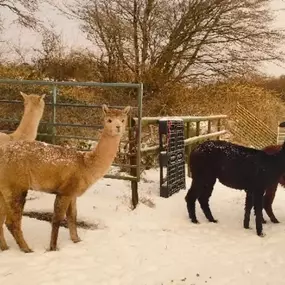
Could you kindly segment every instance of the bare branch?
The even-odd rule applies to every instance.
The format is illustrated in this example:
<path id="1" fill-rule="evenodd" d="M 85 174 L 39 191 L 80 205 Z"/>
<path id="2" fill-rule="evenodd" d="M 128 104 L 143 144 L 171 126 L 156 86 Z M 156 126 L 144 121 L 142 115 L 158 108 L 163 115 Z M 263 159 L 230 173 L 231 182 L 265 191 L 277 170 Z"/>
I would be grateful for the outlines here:
<path id="1" fill-rule="evenodd" d="M 16 17 L 16 21 L 21 25 L 25 27 L 35 29 L 40 25 L 40 20 L 35 18 L 35 13 L 38 9 L 38 0 L 0 0 L 0 19 L 4 17 L 5 12 L 3 11 L 7 10 L 11 11 Z"/>
<path id="2" fill-rule="evenodd" d="M 284 58 L 284 54 L 280 52 L 280 48 L 284 41 L 284 31 L 273 27 L 274 15 L 270 5 L 271 0 L 178 0 L 174 1 L 162 0 L 75 0 L 72 5 L 66 3 L 59 8 L 63 13 L 80 21 L 82 25 L 82 30 L 100 51 L 98 58 L 108 71 L 108 78 L 116 81 L 123 72 L 131 73 L 133 81 L 143 81 L 150 85 L 163 85 L 168 82 L 189 82 L 207 78 L 218 78 L 240 73 L 247 69 L 254 69 L 260 62 L 267 61 L 281 62 Z"/>

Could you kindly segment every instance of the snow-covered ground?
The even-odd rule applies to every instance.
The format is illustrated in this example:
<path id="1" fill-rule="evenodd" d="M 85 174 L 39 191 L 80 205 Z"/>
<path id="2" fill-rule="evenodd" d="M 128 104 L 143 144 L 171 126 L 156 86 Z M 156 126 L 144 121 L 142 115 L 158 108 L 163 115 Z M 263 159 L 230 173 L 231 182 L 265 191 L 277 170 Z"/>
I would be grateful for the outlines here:
<path id="1" fill-rule="evenodd" d="M 5 252 L 0 252 L 0 284 L 15 285 L 21 284 L 38 285 L 71 285 L 75 284 L 90 285 L 110 284 L 115 285 L 182 285 L 198 285 L 202 284 L 229 285 L 264 284 L 273 285 L 284 284 L 285 254 L 285 193 L 283 188 L 278 189 L 274 207 L 276 215 L 282 223 L 275 225 L 268 222 L 264 227 L 267 236 L 261 239 L 255 235 L 254 216 L 251 222 L 253 230 L 243 230 L 242 223 L 245 194 L 217 183 L 211 200 L 211 204 L 214 216 L 219 220 L 218 224 L 208 224 L 198 205 L 197 214 L 201 224 L 197 225 L 190 223 L 187 214 L 184 199 L 186 191 L 183 190 L 167 199 L 159 197 L 158 170 L 150 170 L 145 173 L 139 189 L 142 202 L 134 212 L 130 208 L 130 183 L 126 181 L 103 179 L 96 184 L 94 188 L 78 199 L 78 218 L 97 224 L 99 229 L 93 230 L 78 229 L 83 242 L 75 244 L 70 241 L 67 229 L 60 227 L 59 240 L 59 252 L 46 252 L 50 236 L 50 223 L 23 217 L 23 229 L 27 242 L 35 252 L 30 254 L 21 253 L 12 238 L 6 230 L 7 241 L 11 248 Z M 34 200 L 27 201 L 25 210 L 52 210 L 54 196 L 37 193 Z M 192 181 L 187 178 L 187 189 Z"/>

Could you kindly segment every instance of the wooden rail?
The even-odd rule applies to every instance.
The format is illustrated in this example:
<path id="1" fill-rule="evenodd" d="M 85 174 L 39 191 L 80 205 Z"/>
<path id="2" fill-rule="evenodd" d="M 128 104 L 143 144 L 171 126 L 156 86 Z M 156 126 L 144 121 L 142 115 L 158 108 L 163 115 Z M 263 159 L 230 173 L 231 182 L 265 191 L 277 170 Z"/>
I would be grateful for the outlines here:
<path id="1" fill-rule="evenodd" d="M 227 117 L 227 115 L 214 115 L 210 116 L 177 116 L 169 117 L 170 119 L 173 119 L 178 118 L 183 120 L 185 124 L 186 123 L 196 122 L 207 121 L 213 121 L 217 120 L 219 121 L 222 119 L 226 119 Z M 142 126 L 145 126 L 151 124 L 158 124 L 159 121 L 162 117 L 146 117 L 142 117 L 141 122 L 142 122 Z M 138 118 L 134 118 L 135 122 L 137 119 Z M 168 118 L 168 117 L 163 117 L 164 118 Z"/>
<path id="2" fill-rule="evenodd" d="M 212 116 L 189 116 L 169 117 L 169 119 L 173 119 L 178 118 L 183 120 L 186 128 L 184 144 L 186 149 L 186 157 L 187 161 L 192 149 L 193 144 L 207 139 L 216 138 L 220 139 L 220 136 L 225 134 L 228 132 L 225 130 L 221 130 L 221 120 L 227 118 L 227 115 L 214 115 Z M 152 124 L 158 125 L 159 121 L 162 117 L 142 117 L 141 121 L 142 127 Z M 141 154 L 152 152 L 158 152 L 159 148 L 159 144 L 154 146 L 152 146 L 141 148 Z M 200 134 L 201 128 L 201 122 L 207 122 L 207 133 L 202 135 Z M 213 132 L 212 129 L 213 125 L 212 122 L 217 120 L 217 130 Z M 194 122 L 195 124 L 194 130 L 190 127 Z M 188 174 L 190 177 L 190 171 L 188 167 Z M 164 117 L 165 120 L 168 117 Z"/>
<path id="3" fill-rule="evenodd" d="M 186 128 L 184 144 L 186 149 L 185 154 L 186 152 L 186 160 L 187 162 L 192 149 L 193 144 L 207 139 L 218 138 L 222 135 L 226 134 L 228 132 L 225 130 L 221 130 L 221 119 L 227 119 L 227 115 L 214 115 L 212 116 L 189 116 L 169 117 L 169 119 L 173 119 L 178 118 L 183 120 Z M 152 124 L 158 125 L 159 121 L 162 117 L 142 117 L 141 121 L 142 127 Z M 141 154 L 152 152 L 158 152 L 159 148 L 159 144 L 158 145 L 152 146 L 141 148 Z M 201 122 L 207 122 L 207 133 L 202 135 L 200 134 L 201 128 Z M 217 130 L 213 132 L 212 129 L 213 126 L 212 121 L 217 121 L 216 126 Z M 194 130 L 190 127 L 194 122 L 195 124 Z M 188 176 L 191 175 L 189 167 L 188 168 Z M 168 117 L 164 117 L 165 120 Z"/>
<path id="4" fill-rule="evenodd" d="M 228 132 L 225 130 L 220 131 L 211 133 L 210 133 L 203 135 L 196 136 L 185 139 L 184 142 L 185 146 L 188 146 L 194 143 L 207 139 L 212 138 L 219 137 L 222 135 L 226 134 Z M 142 153 L 146 152 L 157 151 L 159 150 L 159 146 L 157 144 L 156 146 L 146 147 L 142 149 L 141 150 Z"/>
<path id="5" fill-rule="evenodd" d="M 182 119 L 186 125 L 186 133 L 184 142 L 186 146 L 190 146 L 189 145 L 202 140 L 215 137 L 219 137 L 227 133 L 226 129 L 221 131 L 221 120 L 227 118 L 227 115 L 214 115 L 212 116 L 190 116 L 168 117 L 163 118 L 176 119 L 174 118 Z M 158 124 L 161 117 L 142 117 L 141 122 L 143 127 L 152 124 Z M 200 122 L 207 121 L 208 125 L 207 130 L 207 134 L 203 135 L 200 135 L 200 127 L 201 129 Z M 156 151 L 159 149 L 159 145 L 147 147 L 141 149 L 141 152 L 145 152 Z M 195 132 L 196 136 L 191 137 L 191 123 L 196 123 Z M 212 132 L 212 121 L 217 121 L 217 132 Z M 134 120 L 136 121 L 136 117 Z"/>

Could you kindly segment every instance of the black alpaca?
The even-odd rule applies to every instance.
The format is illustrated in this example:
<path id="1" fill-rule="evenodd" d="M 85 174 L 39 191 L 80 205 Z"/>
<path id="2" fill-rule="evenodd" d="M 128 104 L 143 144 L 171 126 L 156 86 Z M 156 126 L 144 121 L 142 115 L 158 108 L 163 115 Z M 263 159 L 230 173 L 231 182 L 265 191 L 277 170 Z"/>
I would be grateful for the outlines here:
<path id="1" fill-rule="evenodd" d="M 233 144 L 229 142 L 216 140 L 218 141 L 207 141 L 199 145 L 196 149 L 192 151 L 189 158 L 189 162 L 192 175 L 192 184 L 185 198 L 190 219 L 194 223 L 198 223 L 195 211 L 195 203 L 197 198 L 207 219 L 211 222 L 217 222 L 212 215 L 209 205 L 209 199 L 212 193 L 214 185 L 217 179 L 226 186 L 232 188 L 246 191 L 244 222 L 244 228 L 249 229 L 250 213 L 253 205 L 256 217 L 256 231 L 258 236 L 263 236 L 262 227 L 263 215 L 262 217 L 263 201 L 263 197 L 265 189 L 276 183 L 285 171 L 285 141 L 279 152 L 272 154 L 268 154 L 264 151 Z"/>

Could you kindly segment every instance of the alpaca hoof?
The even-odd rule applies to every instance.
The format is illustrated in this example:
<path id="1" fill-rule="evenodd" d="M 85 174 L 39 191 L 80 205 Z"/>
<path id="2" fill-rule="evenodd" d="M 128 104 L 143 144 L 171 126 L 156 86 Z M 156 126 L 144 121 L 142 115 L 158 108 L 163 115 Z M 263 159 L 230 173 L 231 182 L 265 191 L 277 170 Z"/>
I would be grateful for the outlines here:
<path id="1" fill-rule="evenodd" d="M 267 235 L 265 233 L 261 233 L 257 235 L 260 237 L 265 237 Z"/>
<path id="2" fill-rule="evenodd" d="M 82 241 L 79 237 L 75 238 L 72 239 L 73 243 L 78 243 Z"/>
<path id="3" fill-rule="evenodd" d="M 197 220 L 192 220 L 191 219 L 192 223 L 196 224 L 200 224 L 201 223 Z"/>
<path id="4" fill-rule="evenodd" d="M 25 249 L 20 249 L 25 253 L 34 253 L 32 252 L 34 251 L 29 248 L 23 248 Z"/>
<path id="5" fill-rule="evenodd" d="M 249 224 L 249 221 L 248 223 L 246 222 L 245 221 L 243 225 L 244 229 L 252 229 Z"/>
<path id="6" fill-rule="evenodd" d="M 271 222 L 276 224 L 279 223 L 280 223 L 276 218 L 275 219 L 271 219 Z"/>
<path id="7" fill-rule="evenodd" d="M 56 247 L 50 247 L 48 251 L 51 251 L 49 252 L 53 251 L 57 251 L 60 250 Z"/>
<path id="8" fill-rule="evenodd" d="M 50 245 L 49 249 L 46 251 L 58 251 L 59 250 L 57 246 L 55 245 Z"/>
<path id="9" fill-rule="evenodd" d="M 251 229 L 250 225 L 249 227 L 249 222 L 245 222 L 244 220 L 243 227 L 246 229 Z"/>
<path id="10" fill-rule="evenodd" d="M 263 224 L 266 224 L 267 222 L 264 218 L 262 221 Z"/>
<path id="11" fill-rule="evenodd" d="M 1 251 L 5 251 L 9 249 L 10 248 L 6 245 L 4 246 L 2 246 L 0 247 Z"/>
<path id="12" fill-rule="evenodd" d="M 209 221 L 212 223 L 218 223 L 218 220 L 214 219 Z"/>

